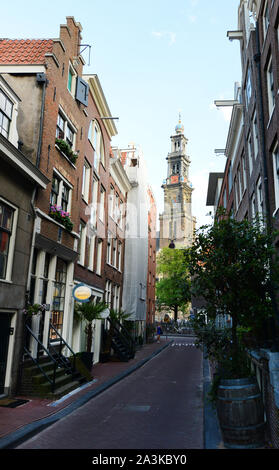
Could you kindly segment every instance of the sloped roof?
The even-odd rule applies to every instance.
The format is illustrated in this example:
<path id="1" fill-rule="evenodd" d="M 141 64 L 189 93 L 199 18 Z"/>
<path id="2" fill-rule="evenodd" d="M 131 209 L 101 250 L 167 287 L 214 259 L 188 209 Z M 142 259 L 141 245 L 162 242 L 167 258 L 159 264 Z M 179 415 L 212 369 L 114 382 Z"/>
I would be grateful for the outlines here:
<path id="1" fill-rule="evenodd" d="M 0 39 L 0 64 L 8 64 L 12 65 L 27 64 L 45 64 L 45 54 L 51 52 L 53 47 L 53 39 Z"/>

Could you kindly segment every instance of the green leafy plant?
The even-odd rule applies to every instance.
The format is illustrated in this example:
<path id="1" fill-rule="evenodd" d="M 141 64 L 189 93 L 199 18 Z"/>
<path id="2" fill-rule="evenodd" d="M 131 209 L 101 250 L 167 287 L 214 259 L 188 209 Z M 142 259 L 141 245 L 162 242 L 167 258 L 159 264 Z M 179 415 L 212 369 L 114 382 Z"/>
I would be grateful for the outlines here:
<path id="1" fill-rule="evenodd" d="M 184 310 L 191 299 L 190 278 L 186 259 L 184 254 L 184 250 L 178 249 L 163 248 L 160 252 L 157 259 L 157 272 L 160 278 L 156 285 L 156 291 L 157 303 L 159 310 L 167 308 L 174 312 L 174 320 L 177 321 L 179 310 Z"/>
<path id="2" fill-rule="evenodd" d="M 103 302 L 95 304 L 91 302 L 85 302 L 83 303 L 75 303 L 75 309 L 74 313 L 76 318 L 80 320 L 86 320 L 85 332 L 87 337 L 87 352 L 91 352 L 93 333 L 93 321 L 101 318 L 101 314 L 108 306 Z"/>
<path id="3" fill-rule="evenodd" d="M 60 223 L 65 227 L 67 231 L 71 232 L 73 228 L 73 223 L 70 218 L 69 214 L 70 213 L 65 211 L 60 207 L 53 203 L 50 207 L 50 216 L 55 220 Z"/>
<path id="4" fill-rule="evenodd" d="M 216 332 L 215 350 L 211 350 L 212 355 L 220 362 L 222 367 L 231 378 L 238 378 L 244 367 L 245 357 L 244 346 L 237 332 L 239 327 L 248 328 L 255 334 L 262 329 L 265 321 L 273 316 L 273 308 L 271 292 L 272 282 L 275 286 L 279 281 L 278 270 L 278 264 L 274 263 L 271 271 L 271 263 L 275 256 L 275 252 L 273 243 L 275 234 L 268 230 L 263 230 L 263 226 L 259 223 L 246 220 L 239 221 L 225 216 L 224 212 L 220 211 L 213 225 L 202 227 L 197 233 L 193 245 L 188 252 L 189 269 L 192 276 L 192 289 L 193 295 L 204 299 L 204 312 L 209 320 L 215 320 L 219 314 L 229 315 L 231 319 L 230 340 L 226 353 L 227 361 L 219 357 L 219 340 L 217 332 L 211 331 L 213 345 Z"/>
<path id="5" fill-rule="evenodd" d="M 73 164 L 75 164 L 78 157 L 78 154 L 74 152 L 73 151 L 70 146 L 65 140 L 56 138 L 55 142 L 61 151 L 62 152 L 66 155 Z"/>
<path id="6" fill-rule="evenodd" d="M 42 312 L 45 311 L 46 307 L 46 305 L 44 304 L 34 304 L 32 305 L 28 305 L 23 311 L 24 315 L 25 315 L 28 317 L 30 317 L 37 314 Z"/>

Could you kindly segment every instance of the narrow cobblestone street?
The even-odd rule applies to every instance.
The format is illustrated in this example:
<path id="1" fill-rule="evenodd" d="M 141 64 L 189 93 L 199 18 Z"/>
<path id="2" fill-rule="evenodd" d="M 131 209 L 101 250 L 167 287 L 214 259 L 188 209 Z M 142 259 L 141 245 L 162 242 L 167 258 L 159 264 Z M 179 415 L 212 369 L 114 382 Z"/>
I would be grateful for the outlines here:
<path id="1" fill-rule="evenodd" d="M 202 353 L 194 347 L 192 338 L 175 338 L 171 346 L 128 377 L 82 407 L 21 445 L 18 449 L 203 449 L 203 408 L 202 385 Z"/>

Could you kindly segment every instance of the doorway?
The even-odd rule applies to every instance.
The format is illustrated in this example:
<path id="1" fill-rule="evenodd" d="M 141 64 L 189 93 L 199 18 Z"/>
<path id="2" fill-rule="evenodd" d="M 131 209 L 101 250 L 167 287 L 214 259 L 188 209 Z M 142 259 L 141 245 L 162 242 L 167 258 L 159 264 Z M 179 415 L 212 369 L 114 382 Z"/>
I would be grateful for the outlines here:
<path id="1" fill-rule="evenodd" d="M 9 313 L 0 313 L 0 395 L 4 392 L 5 381 L 8 351 L 10 335 L 10 331 L 11 319 Z"/>

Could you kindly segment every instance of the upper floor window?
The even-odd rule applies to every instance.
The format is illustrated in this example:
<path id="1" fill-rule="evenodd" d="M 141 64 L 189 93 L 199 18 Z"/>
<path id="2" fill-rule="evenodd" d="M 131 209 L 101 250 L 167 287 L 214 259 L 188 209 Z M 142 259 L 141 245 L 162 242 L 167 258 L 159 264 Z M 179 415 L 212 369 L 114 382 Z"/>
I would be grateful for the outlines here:
<path id="1" fill-rule="evenodd" d="M 9 135 L 9 133 L 10 125 L 12 117 L 13 105 L 12 101 L 8 98 L 6 94 L 0 89 L 0 133 L 4 135 L 7 139 Z"/>
<path id="2" fill-rule="evenodd" d="M 75 135 L 76 132 L 70 123 L 64 115 L 60 112 L 59 111 L 58 115 L 56 131 L 56 138 L 59 139 L 66 141 L 68 145 L 69 145 L 71 149 L 74 147 L 74 143 Z"/>
<path id="3" fill-rule="evenodd" d="M 266 1 L 263 12 L 263 28 L 264 36 L 265 38 L 268 28 L 270 22 L 269 9 L 268 1 L 266 0 Z"/>
<path id="4" fill-rule="evenodd" d="M 273 166 L 274 180 L 275 203 L 275 212 L 278 210 L 279 206 L 279 151 L 278 144 L 276 144 L 272 151 Z"/>
<path id="5" fill-rule="evenodd" d="M 256 159 L 258 152 L 259 147 L 258 138 L 258 128 L 257 115 L 256 111 L 255 111 L 252 118 L 253 132 L 254 153 L 255 160 Z"/>
<path id="6" fill-rule="evenodd" d="M 249 133 L 247 141 L 248 151 L 249 168 L 249 172 L 251 176 L 251 174 L 253 169 L 253 163 L 252 146 L 252 138 L 250 133 Z"/>
<path id="7" fill-rule="evenodd" d="M 68 82 L 67 87 L 70 92 L 73 96 L 75 95 L 76 81 L 76 77 L 77 75 L 74 68 L 71 63 L 69 63 L 68 78 Z"/>
<path id="8" fill-rule="evenodd" d="M 271 116 L 275 104 L 275 100 L 274 81 L 273 70 L 272 63 L 272 59 L 271 56 L 269 61 L 266 73 L 267 81 L 268 101 L 269 116 Z"/>
<path id="9" fill-rule="evenodd" d="M 12 265 L 12 261 L 14 249 L 15 239 L 15 234 L 17 218 L 17 209 L 9 204 L 0 199 L 0 279 L 11 281 Z"/>
<path id="10" fill-rule="evenodd" d="M 248 107 L 250 100 L 252 93 L 251 73 L 250 67 L 249 67 L 247 72 L 247 76 L 245 89 L 246 95 L 246 103 Z"/>
<path id="11" fill-rule="evenodd" d="M 95 152 L 94 157 L 94 166 L 97 173 L 98 173 L 99 169 L 99 165 L 100 161 L 105 167 L 104 149 L 104 146 L 102 134 L 99 125 L 96 120 L 94 120 L 90 122 L 88 137 L 93 147 Z"/>
<path id="12" fill-rule="evenodd" d="M 257 208 L 259 217 L 262 217 L 263 215 L 263 201 L 262 184 L 260 176 L 259 178 L 256 185 L 257 191 L 257 196 L 258 206 Z"/>
<path id="13" fill-rule="evenodd" d="M 91 172 L 91 168 L 90 165 L 86 159 L 84 161 L 83 171 L 82 190 L 82 196 L 85 202 L 88 203 L 89 199 L 90 179 Z"/>
<path id="14" fill-rule="evenodd" d="M 99 215 L 99 219 L 103 222 L 104 222 L 105 212 L 105 198 L 106 192 L 102 185 L 100 191 L 100 200 Z"/>
<path id="15" fill-rule="evenodd" d="M 63 179 L 59 174 L 54 171 L 52 181 L 52 185 L 50 199 L 50 204 L 53 205 L 60 206 L 64 212 L 70 212 L 71 206 L 71 198 L 72 186 Z"/>

